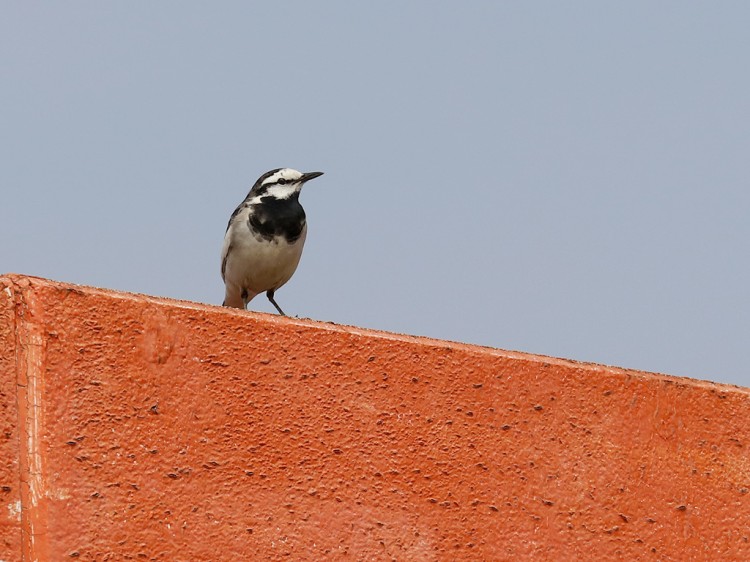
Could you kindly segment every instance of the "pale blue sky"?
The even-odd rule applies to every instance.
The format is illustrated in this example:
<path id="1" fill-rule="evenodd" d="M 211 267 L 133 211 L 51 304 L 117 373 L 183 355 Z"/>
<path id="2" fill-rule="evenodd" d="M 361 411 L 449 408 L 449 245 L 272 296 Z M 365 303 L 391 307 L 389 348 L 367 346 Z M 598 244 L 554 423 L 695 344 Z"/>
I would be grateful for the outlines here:
<path id="1" fill-rule="evenodd" d="M 750 386 L 746 357 L 750 343 L 750 74 L 750 2 L 282 2 L 138 2 L 4 2 L 0 19 L 0 188 L 2 192 L 0 269 L 71 282 L 217 304 L 223 299 L 219 254 L 227 218 L 261 172 L 281 166 L 326 173 L 302 191 L 310 228 L 298 274 L 276 296 L 287 313 L 311 318 Z M 273 311 L 260 296 L 252 308 Z"/>

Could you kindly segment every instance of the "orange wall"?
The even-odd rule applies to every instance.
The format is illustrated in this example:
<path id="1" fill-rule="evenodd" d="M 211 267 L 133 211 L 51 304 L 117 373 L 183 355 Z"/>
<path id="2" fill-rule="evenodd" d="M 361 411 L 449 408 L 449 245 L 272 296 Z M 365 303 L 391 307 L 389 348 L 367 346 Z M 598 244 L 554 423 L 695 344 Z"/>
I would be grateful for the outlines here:
<path id="1" fill-rule="evenodd" d="M 0 278 L 0 449 L 6 462 L 0 467 L 0 560 L 346 560 L 750 560 L 750 393 L 748 389 L 518 353 L 56 283 L 11 274 Z"/>

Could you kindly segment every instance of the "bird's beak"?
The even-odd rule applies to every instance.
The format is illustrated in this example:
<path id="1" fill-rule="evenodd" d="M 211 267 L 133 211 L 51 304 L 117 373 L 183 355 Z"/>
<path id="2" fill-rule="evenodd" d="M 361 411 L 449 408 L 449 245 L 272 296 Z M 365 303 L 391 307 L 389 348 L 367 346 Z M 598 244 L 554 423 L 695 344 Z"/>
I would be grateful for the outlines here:
<path id="1" fill-rule="evenodd" d="M 300 179 L 301 182 L 304 183 L 310 180 L 318 177 L 324 174 L 322 173 L 324 172 L 306 172 L 308 173 L 303 173 L 301 178 Z"/>

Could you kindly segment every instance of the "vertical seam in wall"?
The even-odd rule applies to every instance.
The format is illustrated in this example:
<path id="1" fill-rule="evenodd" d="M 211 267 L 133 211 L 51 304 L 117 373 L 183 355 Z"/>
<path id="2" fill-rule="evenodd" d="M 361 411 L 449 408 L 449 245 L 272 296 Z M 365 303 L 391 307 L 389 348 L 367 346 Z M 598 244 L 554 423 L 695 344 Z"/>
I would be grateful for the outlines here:
<path id="1" fill-rule="evenodd" d="M 42 329 L 31 310 L 29 299 L 34 300 L 33 289 L 29 284 L 20 285 L 14 282 L 14 294 L 16 353 L 17 393 L 19 424 L 19 455 L 21 490 L 22 559 L 37 562 L 44 562 L 48 560 L 46 487 L 44 465 L 44 450 L 42 445 L 44 421 L 44 401 L 45 341 Z"/>

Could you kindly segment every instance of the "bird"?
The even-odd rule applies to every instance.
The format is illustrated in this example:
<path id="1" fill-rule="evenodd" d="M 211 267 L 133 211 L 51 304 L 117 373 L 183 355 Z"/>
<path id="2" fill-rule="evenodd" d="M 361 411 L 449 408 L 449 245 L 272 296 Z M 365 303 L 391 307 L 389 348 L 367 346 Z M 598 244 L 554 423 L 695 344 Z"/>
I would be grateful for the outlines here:
<path id="1" fill-rule="evenodd" d="M 244 309 L 253 298 L 263 292 L 281 316 L 286 315 L 274 299 L 275 292 L 291 279 L 300 260 L 307 233 L 306 215 L 299 201 L 299 194 L 305 183 L 324 174 L 321 172 L 301 172 L 288 168 L 278 168 L 269 171 L 260 176 L 245 198 L 230 216 L 225 234 L 221 255 L 221 273 L 225 286 L 225 296 L 223 306 Z"/>

